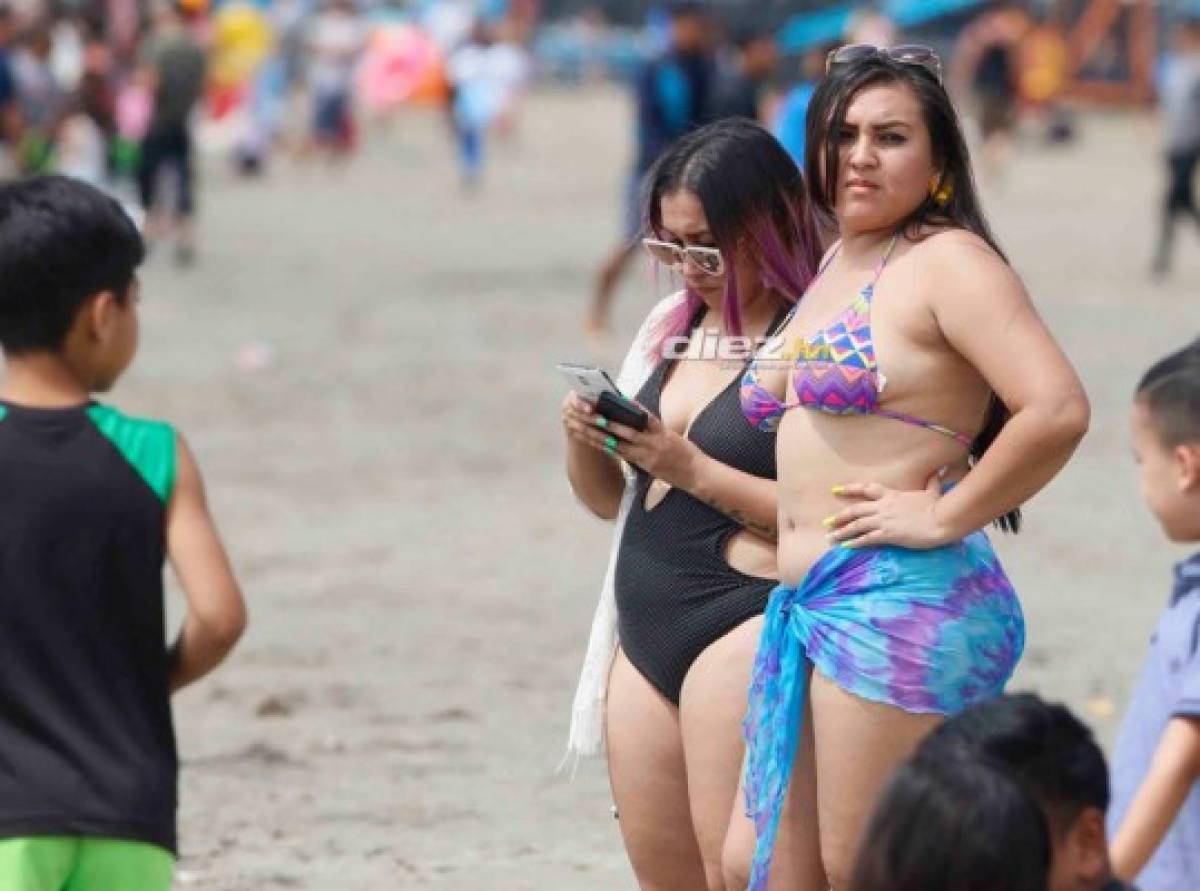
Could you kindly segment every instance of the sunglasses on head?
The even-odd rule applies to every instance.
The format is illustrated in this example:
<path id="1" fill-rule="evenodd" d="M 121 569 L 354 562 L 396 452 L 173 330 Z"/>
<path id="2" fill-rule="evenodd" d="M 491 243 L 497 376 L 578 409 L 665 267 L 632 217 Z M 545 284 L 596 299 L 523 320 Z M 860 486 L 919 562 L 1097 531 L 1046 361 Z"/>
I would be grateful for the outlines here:
<path id="1" fill-rule="evenodd" d="M 681 271 L 685 268 L 685 264 L 689 262 L 702 273 L 712 276 L 721 275 L 724 271 L 723 259 L 719 249 L 710 247 L 696 246 L 684 246 L 647 237 L 642 239 L 642 243 L 654 260 L 671 268 Z"/>
<path id="2" fill-rule="evenodd" d="M 940 59 L 932 48 L 922 45 L 903 45 L 887 48 L 877 47 L 871 44 L 848 44 L 833 50 L 827 55 L 826 68 L 827 75 L 838 66 L 872 58 L 884 58 L 900 64 L 917 66 L 924 69 L 934 76 L 938 83 L 942 84 L 942 65 Z"/>

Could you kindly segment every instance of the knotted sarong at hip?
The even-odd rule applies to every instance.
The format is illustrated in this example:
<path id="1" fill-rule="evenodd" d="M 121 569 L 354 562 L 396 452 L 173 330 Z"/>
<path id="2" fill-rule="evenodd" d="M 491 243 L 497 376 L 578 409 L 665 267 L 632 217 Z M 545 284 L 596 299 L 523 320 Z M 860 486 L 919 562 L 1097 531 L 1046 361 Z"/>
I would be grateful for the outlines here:
<path id="1" fill-rule="evenodd" d="M 984 532 L 977 532 L 958 542 L 925 551 L 888 546 L 856 549 L 835 547 L 821 556 L 797 587 L 780 586 L 771 594 L 753 670 L 744 730 L 747 746 L 745 785 L 747 814 L 755 821 L 757 840 L 748 891 L 764 891 L 771 855 L 800 737 L 806 691 L 805 661 L 848 692 L 867 700 L 889 704 L 911 712 L 951 714 L 978 700 L 1000 695 L 1016 664 L 1024 646 L 1024 621 L 1017 598 Z"/>

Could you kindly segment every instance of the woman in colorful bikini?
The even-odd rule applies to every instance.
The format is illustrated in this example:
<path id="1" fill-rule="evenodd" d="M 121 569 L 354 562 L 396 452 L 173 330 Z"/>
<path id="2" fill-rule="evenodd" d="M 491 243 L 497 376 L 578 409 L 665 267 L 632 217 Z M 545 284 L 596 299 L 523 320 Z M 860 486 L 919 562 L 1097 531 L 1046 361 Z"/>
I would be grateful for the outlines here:
<path id="1" fill-rule="evenodd" d="M 771 594 L 753 671 L 746 728 L 745 802 L 736 809 L 724 852 L 728 888 L 768 888 L 779 889 L 844 889 L 864 823 L 892 769 L 943 715 L 1000 692 L 1022 651 L 1025 630 L 1019 604 L 982 530 L 989 522 L 1015 533 L 1021 504 L 1045 486 L 1063 466 L 1088 428 L 1089 406 L 1081 384 L 994 241 L 980 208 L 960 127 L 940 79 L 940 63 L 929 48 L 853 45 L 834 51 L 809 111 L 806 168 L 814 208 L 835 222 L 840 235 L 784 330 L 785 352 L 753 362 L 741 384 L 743 410 L 754 425 L 777 434 L 780 587 Z"/>
<path id="2" fill-rule="evenodd" d="M 667 891 L 723 888 L 721 857 L 743 758 L 741 727 L 753 655 L 768 594 L 776 584 L 777 506 L 774 436 L 766 437 L 745 422 L 739 403 L 739 380 L 755 348 L 743 342 L 740 358 L 704 349 L 693 361 L 675 359 L 702 334 L 762 336 L 777 329 L 816 271 L 820 253 L 798 167 L 768 132 L 748 120 L 719 122 L 684 138 L 667 151 L 649 176 L 645 212 L 652 256 L 682 272 L 685 290 L 667 298 L 649 315 L 617 382 L 649 410 L 649 425 L 643 434 L 604 418 L 572 394 L 563 405 L 570 485 L 586 506 L 600 517 L 617 520 L 616 542 L 578 691 L 569 747 L 574 754 L 591 753 L 606 735 L 611 784 L 626 848 L 641 888 Z"/>

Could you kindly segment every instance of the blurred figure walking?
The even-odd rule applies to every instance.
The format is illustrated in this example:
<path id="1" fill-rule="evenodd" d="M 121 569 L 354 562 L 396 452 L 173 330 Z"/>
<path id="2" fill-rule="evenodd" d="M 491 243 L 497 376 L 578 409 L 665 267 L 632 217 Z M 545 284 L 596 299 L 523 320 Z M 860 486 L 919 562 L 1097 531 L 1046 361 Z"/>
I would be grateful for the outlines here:
<path id="1" fill-rule="evenodd" d="M 188 15 L 182 5 L 162 2 L 156 9 L 153 29 L 142 53 L 142 77 L 153 97 L 153 108 L 147 132 L 142 142 L 138 180 L 141 202 L 147 216 L 144 235 L 151 244 L 173 234 L 175 238 L 175 257 L 178 265 L 189 265 L 194 260 L 195 240 L 193 220 L 195 209 L 191 122 L 193 112 L 202 94 L 206 69 L 206 54 L 188 28 Z M 160 178 L 167 170 L 174 174 L 175 198 L 173 220 L 161 203 Z"/>
<path id="2" fill-rule="evenodd" d="M 523 90 L 531 74 L 531 66 L 526 53 L 516 41 L 497 33 L 494 26 L 478 20 L 465 43 L 450 56 L 446 72 L 453 92 L 451 113 L 458 151 L 462 185 L 465 190 L 472 190 L 480 185 L 485 157 L 485 145 L 489 131 L 511 129 Z"/>
<path id="3" fill-rule="evenodd" d="M 1172 259 L 1176 219 L 1182 215 L 1190 217 L 1200 231 L 1200 214 L 1194 190 L 1194 179 L 1200 159 L 1200 16 L 1186 21 L 1174 31 L 1173 52 L 1166 69 L 1160 93 L 1166 133 L 1166 157 L 1169 180 L 1162 213 L 1161 228 L 1152 269 L 1154 277 L 1163 278 L 1169 273 Z"/>
<path id="4" fill-rule="evenodd" d="M 803 169 L 806 140 L 806 125 L 807 111 L 818 82 L 824 76 L 827 56 L 833 47 L 818 45 L 805 51 L 800 64 L 800 79 L 789 88 L 776 110 L 771 125 L 772 132 L 799 166 Z"/>
<path id="5" fill-rule="evenodd" d="M 23 137 L 20 145 L 21 167 L 26 173 L 41 173 L 49 170 L 53 162 L 55 135 L 65 110 L 66 93 L 60 86 L 51 66 L 51 43 L 49 30 L 45 27 L 37 27 L 27 35 L 13 55 L 12 66 L 23 125 Z"/>
<path id="6" fill-rule="evenodd" d="M 1017 124 L 1017 106 L 1020 63 L 1019 54 L 1021 42 L 1032 23 L 1025 11 L 1010 0 L 995 0 L 989 9 L 964 29 L 958 41 L 950 74 L 950 83 L 957 96 L 969 96 L 973 105 L 982 143 L 981 160 L 983 169 L 994 178 L 999 176 L 1010 151 Z"/>
<path id="7" fill-rule="evenodd" d="M 15 78 L 12 67 L 11 52 L 13 27 L 11 10 L 6 4 L 0 4 L 0 182 L 15 177 L 18 172 L 18 157 L 23 125 Z"/>
<path id="8" fill-rule="evenodd" d="M 346 159 L 353 150 L 357 140 L 352 105 L 354 77 L 367 41 L 367 31 L 353 0 L 329 0 L 324 9 L 313 21 L 309 41 L 310 62 L 309 85 L 312 92 L 313 110 L 312 148 L 331 160 Z"/>
<path id="9" fill-rule="evenodd" d="M 761 96 L 766 83 L 773 73 L 778 55 L 775 38 L 770 31 L 760 26 L 747 26 L 736 31 L 733 37 L 734 58 L 718 73 L 712 106 L 711 119 L 716 120 L 731 117 L 742 117 L 757 121 L 762 121 Z"/>
<path id="10" fill-rule="evenodd" d="M 709 18 L 702 4 L 679 0 L 668 7 L 671 42 L 666 53 L 648 63 L 637 78 L 635 95 L 637 139 L 636 161 L 626 185 L 624 230 L 621 243 L 606 258 L 599 272 L 587 323 L 589 334 L 604 334 L 609 328 L 613 292 L 636 249 L 642 226 L 640 203 L 642 181 L 658 157 L 679 137 L 703 125 L 709 116 L 714 74 Z"/>

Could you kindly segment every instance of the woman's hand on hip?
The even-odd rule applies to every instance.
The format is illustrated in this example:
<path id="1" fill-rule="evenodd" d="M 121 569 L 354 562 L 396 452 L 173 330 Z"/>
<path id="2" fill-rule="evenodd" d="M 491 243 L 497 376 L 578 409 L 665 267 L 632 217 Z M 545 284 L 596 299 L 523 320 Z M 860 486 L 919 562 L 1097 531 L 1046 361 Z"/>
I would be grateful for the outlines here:
<path id="1" fill-rule="evenodd" d="M 940 472 L 932 474 L 924 490 L 906 491 L 892 489 L 875 482 L 855 482 L 833 487 L 833 494 L 850 505 L 822 522 L 829 530 L 827 537 L 833 543 L 848 547 L 891 545 L 915 549 L 930 549 L 950 543 L 956 537 L 941 519 L 939 508 L 942 476 Z"/>

